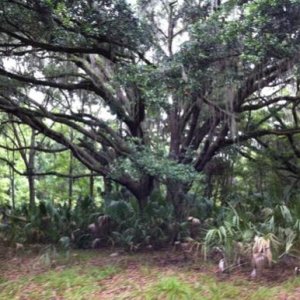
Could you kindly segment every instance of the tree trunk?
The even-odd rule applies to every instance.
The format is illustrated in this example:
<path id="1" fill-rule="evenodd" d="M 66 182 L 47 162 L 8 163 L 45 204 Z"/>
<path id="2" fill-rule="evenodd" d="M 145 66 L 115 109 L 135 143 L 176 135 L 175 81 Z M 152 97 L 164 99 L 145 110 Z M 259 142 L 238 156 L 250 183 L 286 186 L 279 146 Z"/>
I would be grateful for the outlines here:
<path id="1" fill-rule="evenodd" d="M 34 174 L 35 168 L 35 156 L 36 152 L 34 148 L 35 146 L 35 132 L 36 131 L 32 130 L 31 137 L 30 148 L 28 162 L 27 171 L 28 175 L 29 191 L 29 204 L 31 209 L 35 207 L 35 193 L 36 195 L 35 186 L 35 178 L 33 174 Z"/>
<path id="2" fill-rule="evenodd" d="M 174 210 L 174 214 L 177 221 L 182 221 L 186 219 L 187 215 L 185 199 L 186 199 L 186 194 L 188 193 L 189 187 L 187 184 L 183 184 L 178 182 L 179 181 L 172 180 L 168 180 L 167 183 L 167 201 L 171 203 L 172 203 Z"/>
<path id="3" fill-rule="evenodd" d="M 89 182 L 89 197 L 92 199 L 94 199 L 94 180 L 93 171 L 91 171 L 91 174 Z"/>
<path id="4" fill-rule="evenodd" d="M 169 158 L 177 162 L 181 160 L 179 158 L 180 150 L 181 139 L 180 124 L 180 111 L 178 107 L 178 101 L 177 97 L 173 97 L 174 104 L 172 108 L 169 113 L 168 118 L 170 129 L 170 139 Z M 167 201 L 173 204 L 174 212 L 176 220 L 179 221 L 183 220 L 185 217 L 185 194 L 188 189 L 181 183 L 175 180 L 167 179 Z"/>
<path id="5" fill-rule="evenodd" d="M 29 191 L 29 204 L 31 209 L 33 209 L 35 206 L 35 180 L 33 175 L 29 175 L 28 174 Z M 29 174 L 31 173 L 32 174 L 32 170 L 28 170 Z"/>
<path id="6" fill-rule="evenodd" d="M 111 193 L 112 191 L 112 182 L 109 178 L 103 177 L 104 189 L 103 193 L 101 194 L 106 195 L 107 195 Z"/>
<path id="7" fill-rule="evenodd" d="M 72 206 L 73 190 L 73 160 L 73 156 L 72 152 L 70 152 L 69 167 L 69 176 L 70 176 L 68 180 L 68 204 L 70 210 Z"/>
<path id="8" fill-rule="evenodd" d="M 15 209 L 15 173 L 14 169 L 10 167 L 10 195 L 12 202 L 12 207 L 14 211 Z M 13 150 L 13 161 L 15 161 L 15 153 Z"/>
<path id="9" fill-rule="evenodd" d="M 137 200 L 139 208 L 140 214 L 142 215 L 144 214 L 144 210 L 149 201 L 150 197 L 151 194 L 154 188 L 154 178 L 150 176 L 146 175 L 140 180 L 140 182 L 139 184 L 136 189 L 137 190 L 131 191 L 133 193 Z"/>
<path id="10" fill-rule="evenodd" d="M 12 207 L 14 211 L 16 206 L 15 203 L 15 174 L 14 170 L 12 170 L 11 175 L 11 190 L 10 197 L 11 195 Z"/>
<path id="11" fill-rule="evenodd" d="M 10 182 L 9 195 L 11 199 L 12 209 L 15 210 L 15 171 L 13 167 L 9 165 L 8 164 L 9 180 Z M 15 162 L 15 149 L 14 151 L 15 145 L 13 145 L 12 157 L 12 161 Z M 6 150 L 6 156 L 9 157 L 10 151 L 8 150 Z M 7 138 L 6 136 L 6 145 L 8 148 L 8 143 Z"/>

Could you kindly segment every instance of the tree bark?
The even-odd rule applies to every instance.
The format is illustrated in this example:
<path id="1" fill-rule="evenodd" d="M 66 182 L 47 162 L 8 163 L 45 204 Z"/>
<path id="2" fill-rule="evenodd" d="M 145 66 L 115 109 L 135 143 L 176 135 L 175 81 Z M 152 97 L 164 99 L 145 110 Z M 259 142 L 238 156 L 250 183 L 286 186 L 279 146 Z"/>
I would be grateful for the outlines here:
<path id="1" fill-rule="evenodd" d="M 12 207 L 14 211 L 16 206 L 15 203 L 15 172 L 13 168 L 9 167 L 10 173 L 9 171 L 10 175 L 10 195 L 12 203 Z M 15 153 L 13 150 L 13 161 L 15 161 Z"/>
<path id="2" fill-rule="evenodd" d="M 109 178 L 103 177 L 104 189 L 103 194 L 106 195 L 111 193 L 112 191 L 112 182 Z"/>
<path id="3" fill-rule="evenodd" d="M 153 177 L 148 175 L 144 175 L 140 182 L 136 187 L 136 189 L 132 190 L 131 191 L 136 198 L 137 200 L 141 216 L 142 215 L 144 214 L 144 210 L 149 201 L 151 193 L 153 192 L 154 188 L 154 179 Z"/>
<path id="4" fill-rule="evenodd" d="M 33 174 L 34 174 L 35 164 L 35 156 L 36 152 L 34 148 L 35 146 L 35 132 L 32 128 L 31 135 L 30 149 L 29 153 L 27 169 L 28 176 L 29 192 L 29 204 L 31 209 L 35 207 L 35 196 L 36 192 L 35 187 L 35 178 Z"/>
<path id="5" fill-rule="evenodd" d="M 32 210 L 35 206 L 35 180 L 33 175 L 28 175 L 29 192 L 29 205 Z M 29 170 L 28 171 L 32 174 L 32 172 L 33 171 Z"/>
<path id="6" fill-rule="evenodd" d="M 91 171 L 91 175 L 89 179 L 89 197 L 92 199 L 94 199 L 94 180 L 93 171 Z"/>
<path id="7" fill-rule="evenodd" d="M 175 180 L 168 180 L 167 185 L 167 201 L 172 204 L 174 209 L 174 213 L 176 220 L 180 222 L 181 221 L 185 220 L 187 216 L 186 213 L 186 207 L 185 203 L 186 195 L 187 194 L 189 189 L 189 185 L 181 183 Z"/>
<path id="8" fill-rule="evenodd" d="M 70 151 L 69 168 L 69 176 L 70 176 L 68 180 L 68 204 L 70 210 L 72 208 L 73 190 L 73 159 L 73 155 L 71 151 Z"/>

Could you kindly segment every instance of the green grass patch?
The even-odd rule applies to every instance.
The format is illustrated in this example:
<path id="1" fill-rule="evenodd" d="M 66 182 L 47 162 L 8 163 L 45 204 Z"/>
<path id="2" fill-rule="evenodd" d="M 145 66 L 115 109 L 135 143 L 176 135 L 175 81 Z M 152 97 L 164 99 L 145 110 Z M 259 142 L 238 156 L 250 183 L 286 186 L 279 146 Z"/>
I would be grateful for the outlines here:
<path id="1" fill-rule="evenodd" d="M 1 300 L 10 299 L 19 299 L 22 294 L 22 292 L 26 286 L 29 280 L 30 279 L 26 277 L 23 278 L 16 281 L 7 281 L 1 284 L 0 285 L 0 298 Z"/>
<path id="2" fill-rule="evenodd" d="M 282 283 L 277 282 L 269 283 L 258 279 L 254 281 L 248 280 L 245 276 L 231 275 L 227 277 L 218 277 L 213 273 L 211 268 L 201 268 L 201 273 L 189 266 L 181 268 L 177 266 L 161 267 L 156 264 L 152 264 L 150 259 L 144 255 L 123 255 L 116 259 L 109 257 L 109 252 L 81 251 L 71 252 L 69 258 L 59 253 L 55 257 L 55 270 L 43 267 L 37 268 L 33 266 L 42 260 L 37 258 L 22 261 L 28 266 L 21 268 L 21 264 L 6 265 L 6 272 L 0 274 L 0 300 L 20 299 L 41 300 L 54 299 L 75 300 L 106 299 L 107 296 L 113 299 L 134 300 L 214 300 L 240 300 L 244 299 L 253 300 L 276 299 L 280 296 L 287 297 L 299 298 L 300 277 L 293 277 Z M 113 280 L 102 280 L 114 275 Z M 39 275 L 33 275 L 39 271 Z M 10 267 L 12 272 L 8 271 Z"/>
<path id="3" fill-rule="evenodd" d="M 0 277 L 0 286 L 3 282 L 4 284 L 7 280 L 1 276 Z"/>
<path id="4" fill-rule="evenodd" d="M 140 295 L 136 294 L 132 299 L 163 300 L 199 300 L 197 299 L 206 300 L 228 300 L 237 299 L 260 300 L 269 299 L 276 296 L 279 292 L 278 288 L 262 287 L 254 287 L 246 281 L 239 281 L 238 283 L 227 281 L 222 282 L 216 281 L 216 279 L 207 275 L 199 274 L 199 281 L 192 284 L 185 281 L 176 276 L 166 277 L 161 279 L 147 288 Z"/>
<path id="5" fill-rule="evenodd" d="M 145 292 L 144 297 L 140 297 L 149 300 L 155 299 L 177 300 L 184 300 L 193 299 L 194 295 L 194 291 L 190 285 L 184 282 L 178 278 L 173 276 L 163 278 L 156 283 L 149 287 Z"/>
<path id="6" fill-rule="evenodd" d="M 258 287 L 258 288 L 251 290 L 251 291 L 248 298 L 246 299 L 253 300 L 263 300 L 270 299 L 276 297 L 277 294 L 278 296 L 279 291 L 277 288 L 271 287 L 273 288 L 267 287 Z M 249 294 L 249 291 L 248 292 Z"/>
<path id="7" fill-rule="evenodd" d="M 282 284 L 283 288 L 285 288 L 288 292 L 300 287 L 300 277 L 295 277 Z"/>
<path id="8" fill-rule="evenodd" d="M 101 290 L 101 280 L 117 273 L 118 269 L 111 266 L 102 269 L 95 267 L 85 266 L 87 267 L 73 267 L 58 271 L 52 270 L 34 277 L 21 278 L 15 282 L 7 282 L 0 286 L 0 299 L 20 299 L 21 296 L 26 299 L 53 299 L 56 297 L 63 297 L 63 299 L 72 299 L 76 300 L 83 299 L 92 299 L 91 295 Z"/>

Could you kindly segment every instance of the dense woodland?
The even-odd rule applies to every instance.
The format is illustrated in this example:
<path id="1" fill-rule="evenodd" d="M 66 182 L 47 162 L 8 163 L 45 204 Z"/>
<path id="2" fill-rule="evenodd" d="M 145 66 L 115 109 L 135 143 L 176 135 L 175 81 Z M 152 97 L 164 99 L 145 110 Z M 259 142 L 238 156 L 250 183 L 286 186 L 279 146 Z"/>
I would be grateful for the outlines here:
<path id="1" fill-rule="evenodd" d="M 237 242 L 245 247 L 253 242 L 254 235 L 270 239 L 274 258 L 294 254 L 300 242 L 300 126 L 300 0 L 190 0 L 186 1 L 148 0 L 131 1 L 117 0 L 0 0 L 0 170 L 1 241 L 8 245 L 33 243 L 62 244 L 66 247 L 82 248 L 120 246 L 130 250 L 149 248 L 156 249 L 187 240 L 208 250 L 216 246 L 229 256 L 233 253 Z"/>

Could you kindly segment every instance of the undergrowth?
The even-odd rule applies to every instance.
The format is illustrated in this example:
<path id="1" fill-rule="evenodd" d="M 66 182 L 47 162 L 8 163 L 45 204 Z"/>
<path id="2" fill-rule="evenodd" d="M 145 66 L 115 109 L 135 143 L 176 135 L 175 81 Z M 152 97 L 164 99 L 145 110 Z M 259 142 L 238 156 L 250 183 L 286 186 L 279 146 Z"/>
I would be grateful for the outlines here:
<path id="1" fill-rule="evenodd" d="M 129 300 L 133 299 L 140 300 L 199 300 L 227 300 L 242 299 L 255 300 L 278 299 L 284 294 L 285 299 L 300 299 L 297 289 L 300 285 L 300 277 L 294 277 L 280 284 L 264 282 L 259 280 L 249 281 L 246 277 L 231 275 L 220 280 L 213 271 L 215 267 L 199 261 L 193 265 L 182 266 L 170 265 L 162 267 L 156 264 L 158 259 L 166 259 L 165 252 L 129 255 L 124 253 L 116 257 L 110 257 L 110 253 L 106 251 L 82 251 L 70 252 L 70 259 L 60 260 L 55 267 L 44 267 L 39 270 L 32 268 L 32 261 L 37 259 L 33 257 L 26 259 L 26 255 L 20 259 L 29 269 L 25 269 L 13 259 L 6 262 L 5 272 L 0 277 L 0 300 L 23 299 L 61 299 L 65 300 L 104 299 Z M 195 267 L 202 268 L 199 272 Z"/>

